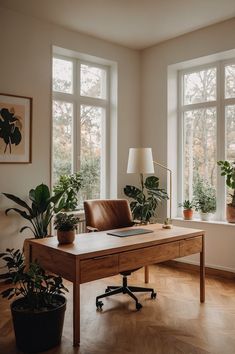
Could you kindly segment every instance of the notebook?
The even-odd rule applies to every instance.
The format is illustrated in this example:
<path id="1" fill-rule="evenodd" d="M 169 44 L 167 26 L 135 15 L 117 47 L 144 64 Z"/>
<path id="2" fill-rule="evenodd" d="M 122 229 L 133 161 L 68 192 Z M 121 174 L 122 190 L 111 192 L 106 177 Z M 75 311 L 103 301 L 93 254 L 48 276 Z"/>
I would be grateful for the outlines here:
<path id="1" fill-rule="evenodd" d="M 106 233 L 109 235 L 120 237 L 125 237 L 137 235 L 151 233 L 154 231 L 145 229 L 137 228 L 132 228 L 134 229 L 124 230 L 120 231 L 116 230 L 108 232 Z"/>

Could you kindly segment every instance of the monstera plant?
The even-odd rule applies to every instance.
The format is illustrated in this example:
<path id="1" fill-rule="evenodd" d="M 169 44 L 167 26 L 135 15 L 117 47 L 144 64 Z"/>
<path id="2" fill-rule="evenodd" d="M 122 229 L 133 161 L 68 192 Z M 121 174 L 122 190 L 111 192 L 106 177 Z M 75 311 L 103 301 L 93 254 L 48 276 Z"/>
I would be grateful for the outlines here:
<path id="1" fill-rule="evenodd" d="M 151 176 L 147 177 L 144 182 L 143 176 L 141 174 L 141 187 L 140 189 L 134 186 L 129 185 L 125 186 L 124 191 L 125 195 L 130 198 L 133 199 L 130 204 L 131 209 L 132 213 L 134 219 L 138 220 L 143 223 L 149 222 L 151 218 L 155 216 L 156 209 L 159 203 L 163 200 L 168 199 L 167 192 L 163 189 L 159 188 L 159 178 L 155 176 Z"/>
<path id="2" fill-rule="evenodd" d="M 36 188 L 29 191 L 29 197 L 30 203 L 26 203 L 25 201 L 14 195 L 6 193 L 2 193 L 10 200 L 19 205 L 22 209 L 16 208 L 14 207 L 8 208 L 5 212 L 7 215 L 10 210 L 14 211 L 30 222 L 32 226 L 25 226 L 20 229 L 20 233 L 21 232 L 28 228 L 33 232 L 35 238 L 42 238 L 48 236 L 48 227 L 54 214 L 59 212 L 64 205 L 59 206 L 59 202 L 64 192 L 63 191 L 51 196 L 48 186 L 44 184 L 39 184 Z"/>

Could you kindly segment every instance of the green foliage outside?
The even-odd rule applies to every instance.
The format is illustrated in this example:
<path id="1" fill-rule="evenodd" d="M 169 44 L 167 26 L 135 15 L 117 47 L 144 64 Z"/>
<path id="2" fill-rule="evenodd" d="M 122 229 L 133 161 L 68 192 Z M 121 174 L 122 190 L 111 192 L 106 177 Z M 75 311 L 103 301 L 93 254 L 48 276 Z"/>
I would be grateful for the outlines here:
<path id="1" fill-rule="evenodd" d="M 134 220 L 138 220 L 142 222 L 149 222 L 152 217 L 156 216 L 156 209 L 159 203 L 163 200 L 168 199 L 167 192 L 163 189 L 159 189 L 159 179 L 155 176 L 150 176 L 143 180 L 143 176 L 141 174 L 141 189 L 134 186 L 128 185 L 124 188 L 124 192 L 126 196 L 134 200 L 131 201 L 130 205 L 133 217 Z"/>

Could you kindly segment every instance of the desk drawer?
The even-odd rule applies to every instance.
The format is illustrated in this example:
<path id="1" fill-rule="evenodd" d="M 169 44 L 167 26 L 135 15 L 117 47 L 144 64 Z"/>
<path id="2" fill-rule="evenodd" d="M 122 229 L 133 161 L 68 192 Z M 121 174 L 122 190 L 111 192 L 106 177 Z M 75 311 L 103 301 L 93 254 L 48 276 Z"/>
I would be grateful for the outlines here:
<path id="1" fill-rule="evenodd" d="M 198 253 L 202 251 L 202 236 L 198 236 L 196 237 L 195 237 L 187 239 L 180 241 L 180 257 L 186 256 L 189 255 L 196 253 Z"/>
<path id="2" fill-rule="evenodd" d="M 129 270 L 148 265 L 164 261 L 173 259 L 179 257 L 179 241 L 169 243 L 155 246 L 153 246 L 126 252 L 120 253 L 119 258 L 119 271 Z"/>
<path id="3" fill-rule="evenodd" d="M 110 255 L 92 258 L 91 259 L 83 260 L 80 261 L 80 273 L 81 283 L 87 282 L 98 279 L 103 278 L 117 274 L 118 274 L 118 254 L 114 255 Z"/>

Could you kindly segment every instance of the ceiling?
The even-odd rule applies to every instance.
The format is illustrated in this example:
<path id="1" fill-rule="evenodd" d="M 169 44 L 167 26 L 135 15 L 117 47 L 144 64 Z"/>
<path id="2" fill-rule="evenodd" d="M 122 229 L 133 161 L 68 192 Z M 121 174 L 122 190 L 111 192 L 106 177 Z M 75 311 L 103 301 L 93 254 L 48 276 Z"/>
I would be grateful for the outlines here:
<path id="1" fill-rule="evenodd" d="M 135 49 L 143 49 L 158 43 L 192 31 L 230 18 L 235 17 L 235 0 L 0 0 L 0 6 L 10 9 L 74 30 Z"/>

